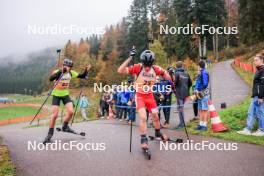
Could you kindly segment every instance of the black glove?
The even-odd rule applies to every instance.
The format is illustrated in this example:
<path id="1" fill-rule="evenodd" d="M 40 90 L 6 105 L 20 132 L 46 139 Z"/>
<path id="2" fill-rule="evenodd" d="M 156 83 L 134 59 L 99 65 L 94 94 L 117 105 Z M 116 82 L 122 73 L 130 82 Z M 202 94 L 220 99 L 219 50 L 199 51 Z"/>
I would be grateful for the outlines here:
<path id="1" fill-rule="evenodd" d="M 67 68 L 65 67 L 63 67 L 63 73 L 66 73 L 67 72 Z"/>
<path id="2" fill-rule="evenodd" d="M 51 75 L 49 80 L 51 81 L 58 80 L 60 77 L 62 73 L 62 72 L 60 69 L 59 71 Z"/>
<path id="3" fill-rule="evenodd" d="M 172 68 L 171 67 L 168 71 L 170 75 L 174 75 L 174 69 Z"/>
<path id="4" fill-rule="evenodd" d="M 85 71 L 77 76 L 77 78 L 86 79 L 88 78 L 88 72 L 86 68 Z"/>
<path id="5" fill-rule="evenodd" d="M 137 53 L 135 48 L 132 48 L 130 51 L 130 55 L 131 57 L 135 57 L 136 53 Z"/>

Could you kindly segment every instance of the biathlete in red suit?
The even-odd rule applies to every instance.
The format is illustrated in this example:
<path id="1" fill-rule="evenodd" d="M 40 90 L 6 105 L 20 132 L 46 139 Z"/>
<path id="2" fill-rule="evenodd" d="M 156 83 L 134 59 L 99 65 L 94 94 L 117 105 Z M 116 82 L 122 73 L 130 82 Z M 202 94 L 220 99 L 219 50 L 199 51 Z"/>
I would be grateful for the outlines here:
<path id="1" fill-rule="evenodd" d="M 158 66 L 153 64 L 155 60 L 155 56 L 153 52 L 149 50 L 143 51 L 140 57 L 141 63 L 128 67 L 128 65 L 134 57 L 136 53 L 135 49 L 130 50 L 130 56 L 118 69 L 118 73 L 124 74 L 128 74 L 137 75 L 134 83 L 134 87 L 136 91 L 136 108 L 138 112 L 140 120 L 140 124 L 141 144 L 142 149 L 148 149 L 148 140 L 146 135 L 147 133 L 147 126 L 146 117 L 147 119 L 146 107 L 151 114 L 155 131 L 155 137 L 163 140 L 167 140 L 168 138 L 167 136 L 161 133 L 160 128 L 160 124 L 158 114 L 158 109 L 152 90 L 157 76 L 163 77 L 168 80 L 171 80 L 171 78 L 165 70 Z"/>

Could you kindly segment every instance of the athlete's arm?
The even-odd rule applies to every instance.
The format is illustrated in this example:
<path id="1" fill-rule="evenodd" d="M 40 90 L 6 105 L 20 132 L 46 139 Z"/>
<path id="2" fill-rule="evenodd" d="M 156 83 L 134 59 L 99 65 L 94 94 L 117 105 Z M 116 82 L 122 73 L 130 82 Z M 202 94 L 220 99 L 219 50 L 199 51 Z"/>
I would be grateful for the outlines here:
<path id="1" fill-rule="evenodd" d="M 87 77 L 88 73 L 88 71 L 86 69 L 83 73 L 79 74 L 78 74 L 77 78 L 79 78 L 83 79 Z"/>
<path id="2" fill-rule="evenodd" d="M 165 71 L 163 75 L 163 78 L 170 81 L 173 81 L 170 75 Z"/>
<path id="3" fill-rule="evenodd" d="M 63 73 L 61 72 L 63 71 L 59 70 L 57 71 L 50 76 L 49 80 L 51 81 L 58 80 L 59 79 L 61 74 Z"/>
<path id="4" fill-rule="evenodd" d="M 129 73 L 128 68 L 129 67 L 127 67 L 130 62 L 131 62 L 132 58 L 131 56 L 121 64 L 117 71 L 118 73 L 123 74 L 128 74 Z"/>
<path id="5" fill-rule="evenodd" d="M 170 81 L 175 82 L 175 76 L 170 74 L 169 74 L 172 80 Z"/>
<path id="6" fill-rule="evenodd" d="M 87 77 L 88 73 L 91 68 L 91 67 L 90 63 L 88 66 L 87 64 L 85 71 L 83 72 L 84 73 L 78 74 L 77 78 L 79 78 L 83 79 Z"/>

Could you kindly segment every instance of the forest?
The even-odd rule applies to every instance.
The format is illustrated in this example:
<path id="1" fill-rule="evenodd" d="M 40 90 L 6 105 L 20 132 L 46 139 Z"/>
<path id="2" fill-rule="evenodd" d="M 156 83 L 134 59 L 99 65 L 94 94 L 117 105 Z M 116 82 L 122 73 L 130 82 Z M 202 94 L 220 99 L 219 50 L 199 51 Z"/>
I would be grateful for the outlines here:
<path id="1" fill-rule="evenodd" d="M 152 50 L 156 55 L 156 64 L 165 68 L 170 65 L 174 65 L 176 61 L 183 60 L 187 69 L 195 69 L 195 63 L 202 57 L 206 57 L 213 61 L 217 61 L 229 58 L 246 52 L 263 41 L 264 37 L 263 33 L 264 27 L 263 15 L 264 4 L 262 1 L 254 0 L 167 0 L 133 0 L 127 16 L 123 17 L 120 21 L 115 24 L 106 27 L 103 35 L 93 35 L 82 38 L 78 42 L 69 40 L 61 49 L 60 60 L 58 64 L 58 56 L 55 49 L 51 50 L 45 50 L 39 54 L 29 55 L 29 59 L 26 63 L 18 65 L 12 64 L 1 66 L 0 89 L 0 93 L 23 93 L 26 89 L 39 93 L 48 89 L 50 84 L 47 79 L 47 76 L 52 70 L 61 65 L 62 59 L 66 57 L 70 58 L 75 62 L 74 69 L 78 71 L 82 71 L 87 63 L 91 63 L 93 67 L 88 80 L 81 83 L 91 87 L 94 82 L 101 82 L 104 84 L 116 84 L 128 78 L 117 74 L 117 68 L 128 56 L 129 51 L 134 45 L 137 50 L 136 62 L 139 61 L 139 55 L 143 50 L 148 49 Z M 161 26 L 182 27 L 189 25 L 196 27 L 207 25 L 214 27 L 235 27 L 239 30 L 237 34 L 211 34 L 208 32 L 198 35 L 193 33 L 187 34 L 165 34 L 160 32 Z M 74 87 L 80 87 L 80 80 L 75 80 L 72 85 Z"/>

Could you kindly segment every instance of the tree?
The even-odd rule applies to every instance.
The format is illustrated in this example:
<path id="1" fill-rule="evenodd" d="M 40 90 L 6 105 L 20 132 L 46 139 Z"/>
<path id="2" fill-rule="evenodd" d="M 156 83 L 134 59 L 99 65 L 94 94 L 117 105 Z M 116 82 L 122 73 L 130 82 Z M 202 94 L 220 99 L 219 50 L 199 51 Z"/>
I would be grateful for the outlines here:
<path id="1" fill-rule="evenodd" d="M 254 0 L 250 1 L 244 0 L 239 0 L 238 3 L 239 4 L 238 9 L 239 30 L 240 37 L 240 41 L 245 44 L 250 45 L 260 42 L 264 40 L 264 34 L 263 36 L 264 28 L 264 20 L 263 22 L 264 15 L 263 11 L 264 5 L 263 1 Z"/>
<path id="2" fill-rule="evenodd" d="M 185 26 L 188 24 L 192 24 L 196 26 L 208 25 L 214 27 L 224 26 L 224 24 L 226 17 L 226 13 L 225 4 L 224 0 L 195 0 L 195 4 L 190 4 L 189 0 L 175 0 L 174 5 L 176 12 L 177 16 L 177 20 L 180 26 Z M 213 36 L 207 32 L 203 35 L 200 35 L 197 37 L 190 35 L 181 35 L 177 38 L 178 44 L 178 52 L 181 56 L 189 51 L 189 56 L 192 57 L 194 56 L 191 51 L 193 50 L 191 46 L 191 42 L 197 43 L 203 46 L 207 49 L 214 49 L 215 45 L 213 47 Z M 200 56 L 206 55 L 206 49 L 205 53 L 201 53 L 202 50 L 200 50 Z M 196 45 L 196 51 L 198 47 L 199 48 L 203 48 L 201 46 L 197 47 Z M 198 39 L 199 41 L 192 40 L 190 39 Z M 218 44 L 218 40 L 214 42 Z M 214 36 L 217 37 L 219 36 Z"/>
<path id="3" fill-rule="evenodd" d="M 225 0 L 227 14 L 226 25 L 228 27 L 234 27 L 238 26 L 238 4 L 237 0 Z M 231 46 L 237 46 L 238 44 L 238 35 L 227 35 L 226 38 L 226 45 L 228 49 Z"/>
<path id="4" fill-rule="evenodd" d="M 153 44 L 150 45 L 150 50 L 154 52 L 155 53 L 156 63 L 158 65 L 164 67 L 166 67 L 169 63 L 168 59 L 167 54 L 164 49 L 160 42 L 157 40 L 155 40 Z"/>
<path id="5" fill-rule="evenodd" d="M 98 53 L 100 48 L 100 37 L 99 39 L 98 35 L 94 34 L 90 36 L 86 41 L 86 42 L 90 44 L 90 57 L 94 57 L 93 56 L 96 58 L 98 57 Z"/>
<path id="6" fill-rule="evenodd" d="M 128 45 L 132 47 L 134 45 L 135 45 L 138 51 L 138 53 L 140 53 L 144 50 L 148 48 L 148 34 L 149 30 L 148 13 L 148 5 L 149 1 L 147 0 L 134 0 L 131 5 L 128 18 L 127 17 L 129 26 L 128 29 L 128 34 L 127 41 Z"/>
<path id="7" fill-rule="evenodd" d="M 128 57 L 128 52 L 131 47 L 128 43 L 127 45 L 128 28 L 128 23 L 126 18 L 123 18 L 120 24 L 117 25 L 116 30 L 117 35 L 116 37 L 117 43 L 116 41 L 117 47 L 117 51 L 119 54 L 119 58 L 118 62 L 120 63 L 125 59 Z"/>

